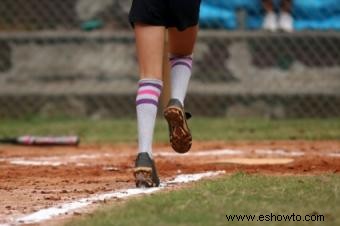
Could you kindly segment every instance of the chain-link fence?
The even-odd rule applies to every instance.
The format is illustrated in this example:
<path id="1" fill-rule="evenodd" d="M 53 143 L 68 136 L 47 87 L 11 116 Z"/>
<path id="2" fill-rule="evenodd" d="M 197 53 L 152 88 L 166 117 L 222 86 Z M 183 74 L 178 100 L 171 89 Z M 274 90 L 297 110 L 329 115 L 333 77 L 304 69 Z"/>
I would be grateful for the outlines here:
<path id="1" fill-rule="evenodd" d="M 201 29 L 196 47 L 194 70 L 185 106 L 196 115 L 213 116 L 233 116 L 282 118 L 289 117 L 340 117 L 340 31 L 340 7 L 337 0 L 294 0 L 289 11 L 293 18 L 294 31 L 284 32 L 277 31 L 269 32 L 262 29 L 267 15 L 260 0 L 203 0 L 201 11 Z M 138 75 L 133 35 L 127 17 L 131 1 L 127 0 L 65 0 L 61 1 L 45 0 L 1 0 L 0 7 L 0 117 L 49 116 L 65 115 L 70 116 L 99 118 L 104 117 L 131 116 L 135 114 L 134 104 Z M 275 12 L 281 15 L 279 5 L 274 5 Z"/>

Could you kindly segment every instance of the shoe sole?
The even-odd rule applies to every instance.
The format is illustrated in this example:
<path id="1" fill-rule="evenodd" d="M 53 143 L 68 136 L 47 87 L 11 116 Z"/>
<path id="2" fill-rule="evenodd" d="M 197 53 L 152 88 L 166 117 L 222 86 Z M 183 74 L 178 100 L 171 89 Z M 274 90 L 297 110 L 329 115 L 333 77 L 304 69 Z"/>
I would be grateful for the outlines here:
<path id="1" fill-rule="evenodd" d="M 146 167 L 138 167 L 134 169 L 134 174 L 136 186 L 138 188 L 143 188 L 156 187 L 157 185 L 152 179 L 152 168 Z"/>
<path id="2" fill-rule="evenodd" d="M 176 152 L 181 153 L 185 153 L 189 151 L 191 147 L 192 143 L 192 137 L 189 129 L 187 125 L 183 110 L 177 107 L 169 107 L 164 110 L 164 116 L 167 121 L 169 126 L 170 138 L 170 142 L 172 147 Z"/>

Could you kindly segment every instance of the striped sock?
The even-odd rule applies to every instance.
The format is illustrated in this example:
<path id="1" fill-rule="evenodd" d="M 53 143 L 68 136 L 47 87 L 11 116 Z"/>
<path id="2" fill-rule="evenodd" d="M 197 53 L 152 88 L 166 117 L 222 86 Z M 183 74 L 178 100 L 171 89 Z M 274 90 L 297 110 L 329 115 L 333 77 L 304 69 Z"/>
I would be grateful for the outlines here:
<path id="1" fill-rule="evenodd" d="M 152 144 L 154 127 L 157 114 L 158 104 L 158 100 L 161 93 L 162 87 L 162 81 L 155 79 L 143 79 L 139 81 L 139 86 L 136 99 L 137 120 L 138 124 L 138 151 L 139 153 L 143 152 L 147 152 L 152 159 Z"/>
<path id="2" fill-rule="evenodd" d="M 180 57 L 172 56 L 169 58 L 171 67 L 171 98 L 176 99 L 178 99 L 182 104 L 184 107 L 184 101 L 186 94 L 188 86 L 192 72 L 192 54 L 187 56 Z"/>

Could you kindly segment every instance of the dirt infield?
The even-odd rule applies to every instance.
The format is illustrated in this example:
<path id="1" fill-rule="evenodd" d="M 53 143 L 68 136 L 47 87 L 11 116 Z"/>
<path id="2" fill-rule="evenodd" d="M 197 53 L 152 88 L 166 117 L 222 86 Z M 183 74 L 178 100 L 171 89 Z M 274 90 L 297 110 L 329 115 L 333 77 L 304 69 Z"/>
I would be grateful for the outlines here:
<path id="1" fill-rule="evenodd" d="M 0 146 L 0 224 L 6 224 L 17 218 L 39 210 L 77 199 L 120 189 L 134 187 L 134 182 L 132 176 L 133 163 L 136 152 L 136 147 L 132 145 L 82 145 L 78 147 L 34 147 Z M 319 141 L 315 142 L 307 141 L 273 141 L 269 142 L 198 142 L 194 143 L 192 151 L 184 155 L 180 155 L 172 151 L 167 144 L 156 145 L 154 153 L 161 180 L 169 179 L 179 174 L 223 170 L 229 173 L 240 171 L 251 173 L 282 175 L 334 173 L 340 173 L 340 141 Z"/>

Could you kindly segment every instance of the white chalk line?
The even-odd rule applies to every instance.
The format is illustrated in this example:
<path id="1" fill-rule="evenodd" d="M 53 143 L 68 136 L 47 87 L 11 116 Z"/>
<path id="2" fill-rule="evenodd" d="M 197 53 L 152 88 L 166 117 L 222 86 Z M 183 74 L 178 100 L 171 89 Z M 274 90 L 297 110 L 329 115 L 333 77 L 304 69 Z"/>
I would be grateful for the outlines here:
<path id="1" fill-rule="evenodd" d="M 57 166 L 64 165 L 64 163 L 56 161 L 55 162 L 49 161 L 45 161 L 29 160 L 21 159 L 17 159 L 15 160 L 10 160 L 9 162 L 14 165 L 20 165 L 37 166 Z"/>
<path id="2" fill-rule="evenodd" d="M 38 157 L 34 157 L 29 159 L 25 158 L 7 158 L 9 159 L 4 158 L 0 159 L 0 161 L 7 161 L 11 164 L 17 165 L 38 166 L 58 166 L 70 164 L 74 164 L 78 166 L 85 166 L 88 164 L 80 163 L 79 162 L 79 161 L 89 159 L 94 159 L 106 157 L 112 157 L 115 155 L 111 153 L 103 153 L 101 154 L 86 154 L 66 156 L 60 156 Z"/>
<path id="3" fill-rule="evenodd" d="M 296 157 L 305 155 L 305 153 L 301 151 L 288 151 L 281 149 L 269 150 L 271 149 L 258 149 L 254 151 L 256 154 L 269 155 L 287 156 Z"/>
<path id="4" fill-rule="evenodd" d="M 327 155 L 331 157 L 340 157 L 340 152 L 336 152 L 338 153 L 328 153 Z"/>
<path id="5" fill-rule="evenodd" d="M 72 202 L 61 204 L 57 206 L 40 210 L 31 214 L 17 218 L 12 223 L 17 225 L 24 224 L 40 223 L 47 220 L 53 219 L 53 218 L 67 213 L 71 213 L 75 211 L 88 206 L 96 202 L 107 200 L 115 198 L 119 198 L 123 199 L 134 196 L 144 194 L 148 194 L 156 192 L 162 190 L 171 186 L 186 183 L 197 181 L 207 177 L 211 177 L 223 174 L 226 172 L 224 171 L 209 171 L 209 172 L 193 174 L 184 174 L 176 176 L 173 180 L 171 180 L 161 183 L 160 187 L 139 189 L 141 188 L 132 188 L 113 192 L 90 196 L 89 198 L 83 198 Z"/>

